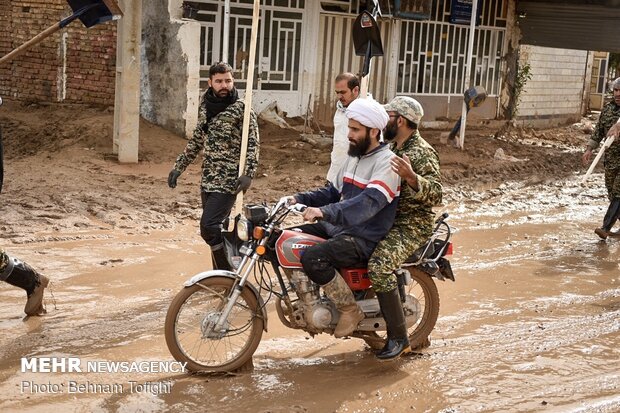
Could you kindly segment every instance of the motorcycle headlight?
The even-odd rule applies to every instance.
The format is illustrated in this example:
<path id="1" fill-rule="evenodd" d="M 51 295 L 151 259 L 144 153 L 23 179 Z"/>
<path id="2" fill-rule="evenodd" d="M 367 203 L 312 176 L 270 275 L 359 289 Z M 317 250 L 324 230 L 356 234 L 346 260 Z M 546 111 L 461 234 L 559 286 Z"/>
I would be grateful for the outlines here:
<path id="1" fill-rule="evenodd" d="M 251 223 L 247 220 L 244 218 L 242 218 L 238 221 L 237 226 L 237 235 L 240 240 L 244 241 L 248 241 L 250 237 L 251 231 L 252 233 Z"/>

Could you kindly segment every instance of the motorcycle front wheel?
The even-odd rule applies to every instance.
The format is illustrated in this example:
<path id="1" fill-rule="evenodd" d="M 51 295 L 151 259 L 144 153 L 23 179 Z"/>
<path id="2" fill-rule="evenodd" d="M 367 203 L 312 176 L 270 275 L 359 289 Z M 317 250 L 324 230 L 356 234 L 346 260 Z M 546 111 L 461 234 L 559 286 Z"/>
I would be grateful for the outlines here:
<path id="1" fill-rule="evenodd" d="M 429 345 L 429 335 L 434 328 L 438 317 L 440 304 L 437 287 L 432 278 L 426 273 L 416 268 L 407 268 L 411 275 L 412 280 L 410 284 L 405 287 L 407 294 L 413 296 L 418 302 L 420 306 L 420 312 L 419 317 L 416 323 L 408 328 L 408 335 L 411 348 L 415 350 Z M 376 350 L 382 349 L 386 340 L 386 333 L 379 334 L 375 334 L 371 337 L 364 339 L 371 349 Z"/>
<path id="2" fill-rule="evenodd" d="M 193 372 L 230 372 L 238 369 L 251 359 L 262 337 L 264 322 L 257 298 L 251 289 L 246 286 L 233 307 L 229 316 L 220 330 L 215 329 L 214 326 L 224 308 L 236 280 L 224 277 L 209 277 L 190 287 L 183 288 L 174 298 L 168 310 L 165 322 L 165 337 L 168 348 L 175 360 L 188 363 L 186 368 Z"/>

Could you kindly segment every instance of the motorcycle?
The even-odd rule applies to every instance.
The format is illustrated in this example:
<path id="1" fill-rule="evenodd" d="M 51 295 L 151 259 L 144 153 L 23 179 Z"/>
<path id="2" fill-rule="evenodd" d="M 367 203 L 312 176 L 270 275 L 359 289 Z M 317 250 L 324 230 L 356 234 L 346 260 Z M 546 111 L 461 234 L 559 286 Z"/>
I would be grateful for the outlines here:
<path id="1" fill-rule="evenodd" d="M 282 225 L 289 214 L 302 214 L 306 206 L 299 204 L 289 206 L 284 197 L 271 209 L 264 205 L 246 205 L 242 213 L 236 217 L 231 231 L 223 231 L 227 253 L 233 271 L 215 270 L 198 273 L 184 283 L 184 287 L 173 299 L 167 313 L 165 323 L 165 338 L 169 351 L 177 361 L 187 363 L 187 369 L 193 372 L 230 372 L 240 368 L 250 361 L 261 340 L 263 331 L 267 331 L 267 302 L 273 298 L 277 315 L 286 327 L 303 330 L 312 336 L 322 333 L 332 334 L 340 316 L 335 305 L 304 272 L 300 260 L 304 250 L 326 240 L 291 229 L 282 229 Z M 439 295 L 434 279 L 454 281 L 454 275 L 447 257 L 452 254 L 451 229 L 446 221 L 448 214 L 444 213 L 436 221 L 434 231 L 428 242 L 411 256 L 395 273 L 398 281 L 398 288 L 407 323 L 409 340 L 412 348 L 423 346 L 435 325 L 439 311 Z M 386 340 L 386 326 L 366 268 L 344 268 L 339 271 L 353 291 L 357 303 L 366 315 L 351 336 L 364 340 L 373 351 L 383 348 Z M 274 277 L 268 270 L 267 264 L 271 264 Z"/>

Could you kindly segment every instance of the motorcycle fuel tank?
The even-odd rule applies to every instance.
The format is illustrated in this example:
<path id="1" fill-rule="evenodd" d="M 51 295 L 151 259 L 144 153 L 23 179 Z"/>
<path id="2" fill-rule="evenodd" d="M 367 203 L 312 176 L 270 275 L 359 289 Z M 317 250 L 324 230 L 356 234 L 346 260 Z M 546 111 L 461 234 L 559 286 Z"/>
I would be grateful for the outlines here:
<path id="1" fill-rule="evenodd" d="M 285 268 L 302 268 L 300 260 L 304 250 L 312 246 L 325 241 L 323 238 L 292 230 L 284 230 L 277 240 L 276 243 L 276 252 L 278 260 L 281 266 Z"/>

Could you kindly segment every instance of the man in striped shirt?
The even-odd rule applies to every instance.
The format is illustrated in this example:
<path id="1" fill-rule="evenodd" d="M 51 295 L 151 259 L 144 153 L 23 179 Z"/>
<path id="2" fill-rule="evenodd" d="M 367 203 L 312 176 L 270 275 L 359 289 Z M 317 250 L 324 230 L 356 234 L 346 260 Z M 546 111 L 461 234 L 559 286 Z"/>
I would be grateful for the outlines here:
<path id="1" fill-rule="evenodd" d="M 341 315 L 334 333 L 336 337 L 350 336 L 364 316 L 357 304 L 349 287 L 335 269 L 359 266 L 367 261 L 378 242 L 385 236 L 393 224 L 400 187 L 400 177 L 390 168 L 390 160 L 394 155 L 386 145 L 380 143 L 380 135 L 388 120 L 387 112 L 379 103 L 370 99 L 357 99 L 350 104 L 347 113 L 349 132 L 349 156 L 333 181 L 321 189 L 296 194 L 289 203 L 301 203 L 309 206 L 303 215 L 306 221 L 321 221 L 316 224 L 308 224 L 298 227 L 304 232 L 327 239 L 327 241 L 308 248 L 301 258 L 302 265 L 309 278 L 324 288 L 326 294 L 336 305 Z"/>

